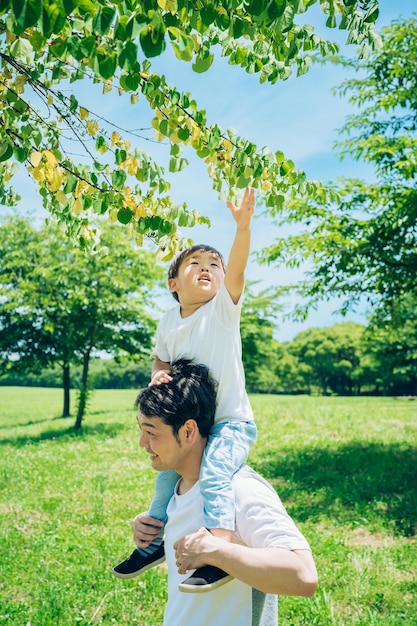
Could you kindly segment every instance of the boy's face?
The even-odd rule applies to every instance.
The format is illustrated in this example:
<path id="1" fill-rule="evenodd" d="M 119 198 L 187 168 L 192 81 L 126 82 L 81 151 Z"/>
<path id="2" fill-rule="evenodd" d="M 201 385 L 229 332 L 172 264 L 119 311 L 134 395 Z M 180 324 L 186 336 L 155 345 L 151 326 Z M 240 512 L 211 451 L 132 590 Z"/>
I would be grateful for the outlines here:
<path id="1" fill-rule="evenodd" d="M 169 279 L 168 284 L 171 292 L 176 292 L 180 301 L 181 305 L 205 303 L 211 300 L 218 292 L 224 277 L 224 271 L 221 261 L 217 255 L 211 251 L 200 250 L 195 252 L 183 260 L 178 270 L 178 275 L 174 278 Z"/>

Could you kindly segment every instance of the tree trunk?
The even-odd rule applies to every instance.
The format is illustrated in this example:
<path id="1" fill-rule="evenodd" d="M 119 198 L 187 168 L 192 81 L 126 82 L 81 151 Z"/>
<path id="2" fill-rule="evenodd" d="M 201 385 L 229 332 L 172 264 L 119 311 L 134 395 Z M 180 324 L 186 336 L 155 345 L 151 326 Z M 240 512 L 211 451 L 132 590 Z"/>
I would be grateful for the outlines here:
<path id="1" fill-rule="evenodd" d="M 81 381 L 79 391 L 78 403 L 76 420 L 74 426 L 75 430 L 81 429 L 82 423 L 83 418 L 87 404 L 89 394 L 88 383 L 88 375 L 90 355 L 90 349 L 84 355 L 83 361 L 83 365 Z"/>
<path id="2" fill-rule="evenodd" d="M 64 363 L 63 368 L 63 383 L 64 399 L 63 412 L 62 417 L 65 418 L 70 416 L 70 367 L 69 363 Z"/>

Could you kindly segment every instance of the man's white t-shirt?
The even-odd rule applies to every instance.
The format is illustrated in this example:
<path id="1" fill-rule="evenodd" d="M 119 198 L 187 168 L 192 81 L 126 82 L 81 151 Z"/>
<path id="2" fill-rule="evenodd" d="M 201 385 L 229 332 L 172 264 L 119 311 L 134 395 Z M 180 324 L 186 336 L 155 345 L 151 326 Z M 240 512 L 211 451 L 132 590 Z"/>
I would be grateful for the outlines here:
<path id="1" fill-rule="evenodd" d="M 152 354 L 163 361 L 171 363 L 178 358 L 185 357 L 207 366 L 218 383 L 217 404 L 215 422 L 233 419 L 248 421 L 253 419 L 253 413 L 245 387 L 245 379 L 242 361 L 242 350 L 240 334 L 240 316 L 242 304 L 242 296 L 237 304 L 233 302 L 223 282 L 217 295 L 191 315 L 185 318 L 181 317 L 179 304 L 165 313 L 158 325 L 155 347 Z"/>
<path id="2" fill-rule="evenodd" d="M 214 591 L 196 594 L 179 592 L 178 585 L 191 574 L 180 575 L 177 570 L 173 545 L 179 538 L 196 531 L 204 525 L 203 506 L 198 481 L 192 489 L 182 495 L 175 493 L 168 506 L 168 521 L 165 528 L 165 549 L 168 568 L 168 598 L 164 618 L 164 626 L 248 626 L 274 626 L 278 623 L 277 602 L 276 596 L 259 592 L 239 580 L 235 579 Z M 279 547 L 291 550 L 298 549 L 309 549 L 309 545 L 288 514 L 275 491 L 264 479 L 246 465 L 232 478 L 236 501 L 236 530 L 234 534 L 234 541 L 251 547 Z"/>

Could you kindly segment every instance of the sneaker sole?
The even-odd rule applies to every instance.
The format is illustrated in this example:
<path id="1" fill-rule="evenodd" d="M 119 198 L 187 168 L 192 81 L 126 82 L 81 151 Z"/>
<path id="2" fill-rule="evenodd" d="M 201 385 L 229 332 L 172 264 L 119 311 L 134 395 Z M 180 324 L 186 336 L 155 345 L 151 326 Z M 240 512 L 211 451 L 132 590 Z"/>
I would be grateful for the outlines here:
<path id="1" fill-rule="evenodd" d="M 115 577 L 122 579 L 131 579 L 140 575 L 146 571 L 165 561 L 165 556 L 163 556 L 158 559 L 138 570 L 137 571 L 126 574 L 121 573 L 116 571 L 113 568 L 112 572 Z"/>
<path id="2" fill-rule="evenodd" d="M 203 593 L 213 591 L 219 588 L 225 584 L 231 581 L 235 577 L 229 575 L 219 580 L 209 584 L 203 585 L 191 585 L 184 583 L 180 583 L 178 587 L 181 592 L 188 593 Z"/>

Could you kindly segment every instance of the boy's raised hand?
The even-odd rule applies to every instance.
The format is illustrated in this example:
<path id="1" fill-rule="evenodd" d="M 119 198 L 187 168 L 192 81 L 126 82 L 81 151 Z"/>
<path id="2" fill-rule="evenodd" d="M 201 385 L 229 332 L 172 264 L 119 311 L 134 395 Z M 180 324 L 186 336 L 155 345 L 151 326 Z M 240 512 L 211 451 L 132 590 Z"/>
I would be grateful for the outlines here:
<path id="1" fill-rule="evenodd" d="M 254 212 L 255 197 L 254 188 L 248 187 L 245 191 L 243 198 L 239 207 L 236 207 L 231 201 L 227 201 L 227 205 L 230 210 L 235 221 L 238 229 L 243 229 L 247 228 L 250 222 L 252 216 Z"/>

